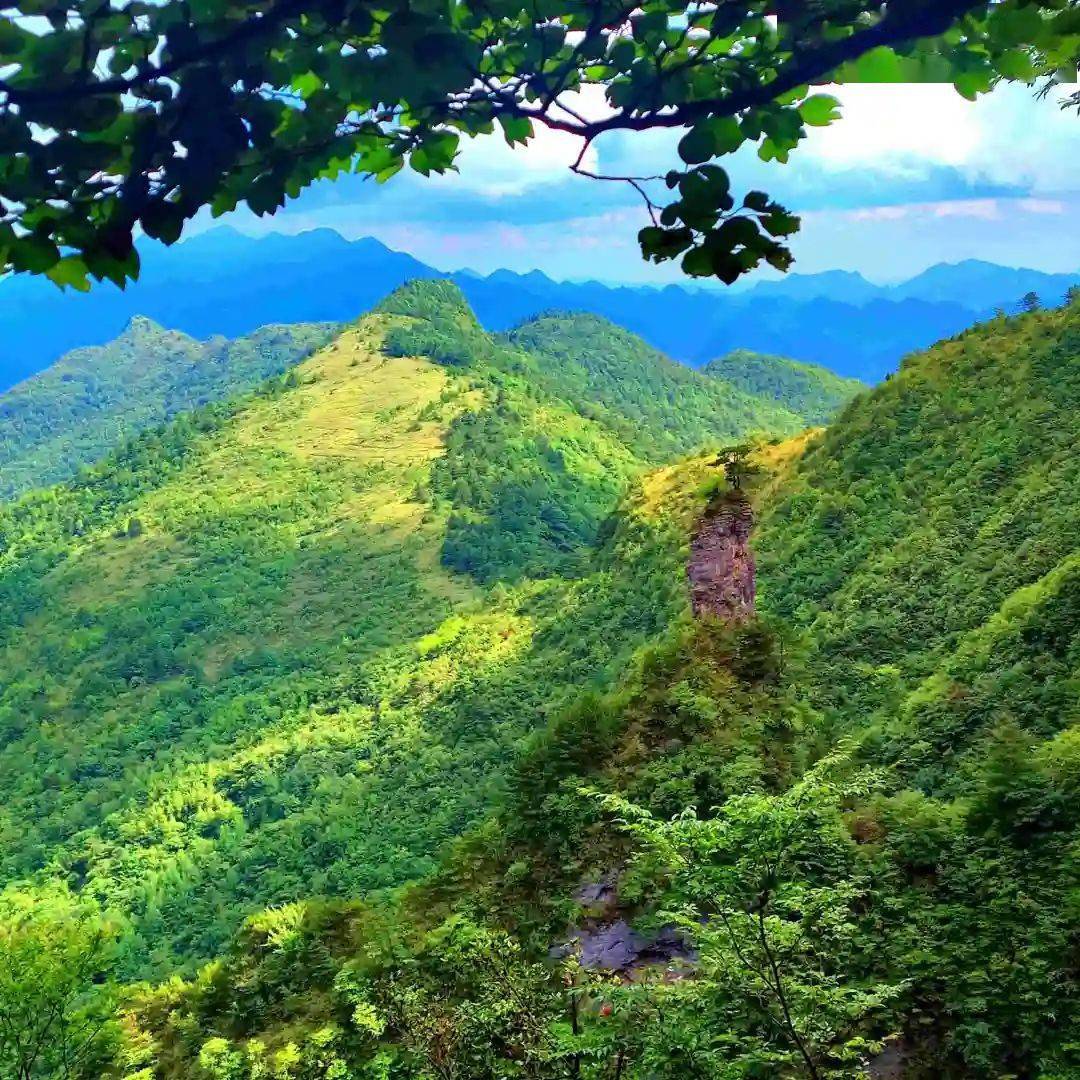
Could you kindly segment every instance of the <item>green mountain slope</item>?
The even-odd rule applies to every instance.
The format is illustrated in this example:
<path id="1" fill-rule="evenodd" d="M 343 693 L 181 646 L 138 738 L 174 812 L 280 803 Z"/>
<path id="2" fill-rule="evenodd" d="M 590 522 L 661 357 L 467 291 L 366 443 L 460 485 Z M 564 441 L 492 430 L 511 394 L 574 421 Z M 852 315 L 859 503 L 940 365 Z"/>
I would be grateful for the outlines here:
<path id="1" fill-rule="evenodd" d="M 334 332 L 334 324 L 304 324 L 265 327 L 232 342 L 220 337 L 202 343 L 137 316 L 121 336 L 106 345 L 74 350 L 51 367 L 0 395 L 0 499 L 73 477 L 81 465 L 91 464 L 138 432 L 208 403 L 244 393 L 267 378 L 281 373 L 325 343 Z"/>
<path id="2" fill-rule="evenodd" d="M 645 460 L 660 462 L 699 448 L 703 443 L 741 431 L 794 432 L 818 421 L 788 401 L 777 400 L 769 387 L 755 388 L 726 379 L 710 380 L 697 371 L 671 361 L 635 335 L 596 315 L 552 313 L 527 322 L 508 334 L 510 343 L 541 358 L 540 369 L 529 374 L 559 396 L 591 404 L 595 415 L 616 427 L 621 438 Z"/>
<path id="3" fill-rule="evenodd" d="M 818 426 L 829 423 L 852 398 L 868 388 L 858 380 L 841 377 L 825 368 L 780 357 L 739 349 L 709 362 L 700 370 L 705 374 L 722 379 L 747 394 L 771 400 L 803 417 L 807 425 Z"/>
<path id="4" fill-rule="evenodd" d="M 539 361 L 482 333 L 454 289 L 434 283 L 404 289 L 313 357 L 239 402 L 207 408 L 138 438 L 70 484 L 28 495 L 0 509 L 0 865 L 8 909 L 68 894 L 124 923 L 123 972 L 164 974 L 221 950 L 247 914 L 317 893 L 347 897 L 385 889 L 431 872 L 442 847 L 489 812 L 521 741 L 584 685 L 605 686 L 630 654 L 685 604 L 677 567 L 685 537 L 659 522 L 639 529 L 632 566 L 591 558 L 622 492 L 646 465 L 618 436 L 621 418 L 597 417 L 528 379 Z M 726 412 L 699 432 L 726 439 L 746 433 Z"/>
<path id="5" fill-rule="evenodd" d="M 1076 547 L 1080 481 L 1077 416 L 1080 405 L 1080 314 L 1075 306 L 1018 319 L 992 321 L 911 360 L 888 384 L 854 404 L 801 461 L 762 523 L 759 547 L 762 599 L 770 611 L 806 623 L 821 661 L 829 665 L 826 702 L 872 710 L 953 662 L 1007 605 L 1030 588 L 1047 590 Z M 1068 717 L 1049 709 L 1044 722 L 1062 725 Z"/>
<path id="6" fill-rule="evenodd" d="M 702 514 L 725 515 L 746 496 L 723 491 L 705 458 L 646 475 L 613 519 L 592 575 L 549 594 L 559 613 L 542 634 L 591 666 L 590 650 L 612 642 L 611 614 L 635 596 L 637 632 L 590 690 L 548 715 L 513 761 L 496 810 L 444 859 L 438 873 L 385 904 L 305 901 L 252 918 L 231 954 L 192 981 L 142 991 L 106 1074 L 196 1078 L 337 1075 L 577 1078 L 600 1080 L 755 1077 L 1068 1078 L 1080 1075 L 1080 997 L 1075 952 L 1080 865 L 1080 609 L 1080 454 L 1080 307 L 993 322 L 908 360 L 898 376 L 856 402 L 827 433 L 763 449 L 753 490 L 762 616 L 733 626 L 688 616 L 684 575 L 688 538 Z"/>
<path id="7" fill-rule="evenodd" d="M 386 347 L 393 356 L 425 355 L 462 374 L 487 394 L 488 406 L 454 420 L 447 438 L 448 453 L 432 470 L 431 491 L 437 500 L 452 508 L 443 563 L 487 581 L 579 572 L 629 476 L 645 464 L 666 461 L 699 447 L 727 442 L 755 431 L 782 434 L 802 430 L 806 422 L 791 412 L 707 379 L 665 358 L 634 336 L 595 316 L 551 316 L 527 324 L 506 340 L 483 332 L 456 286 L 448 282 L 425 282 L 404 286 L 377 309 L 410 320 L 390 331 Z"/>

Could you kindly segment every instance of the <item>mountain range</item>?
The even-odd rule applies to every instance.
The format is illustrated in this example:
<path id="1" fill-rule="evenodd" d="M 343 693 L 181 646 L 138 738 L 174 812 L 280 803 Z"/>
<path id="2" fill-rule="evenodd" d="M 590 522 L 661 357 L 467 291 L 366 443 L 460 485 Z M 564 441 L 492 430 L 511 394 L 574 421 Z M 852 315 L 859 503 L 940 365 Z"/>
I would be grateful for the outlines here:
<path id="1" fill-rule="evenodd" d="M 613 286 L 592 282 L 560 283 L 540 273 L 445 274 L 369 238 L 350 242 L 331 230 L 250 238 L 228 228 L 216 228 L 173 247 L 144 243 L 141 278 L 124 292 L 104 284 L 88 294 L 62 293 L 40 278 L 14 277 L 0 283 L 0 391 L 40 370 L 74 347 L 103 344 L 116 337 L 136 314 L 199 339 L 243 336 L 266 324 L 347 321 L 407 280 L 448 276 L 458 283 L 485 328 L 501 332 L 548 309 L 590 311 L 620 324 L 679 361 L 697 366 L 740 347 L 825 365 L 841 375 L 875 383 L 896 368 L 904 354 L 962 330 L 1000 305 L 1012 311 L 1023 294 L 1036 290 L 1048 305 L 1056 303 L 1080 275 L 1051 275 L 972 262 L 936 267 L 899 286 L 876 286 L 853 274 L 796 275 L 741 291 Z"/>
<path id="2" fill-rule="evenodd" d="M 69 481 L 0 504 L 0 1040 L 63 1016 L 40 1060 L 76 1080 L 311 1080 L 335 1077 L 573 1080 L 685 1080 L 686 1076 L 922 1080 L 1080 1076 L 1080 995 L 1075 954 L 1080 808 L 1080 431 L 1080 304 L 989 320 L 907 358 L 892 378 L 847 400 L 825 430 L 801 430 L 832 384 L 791 361 L 737 354 L 696 373 L 595 314 L 541 315 L 502 335 L 486 331 L 454 282 L 421 279 L 400 287 L 283 375 L 145 430 Z M 66 1061 L 68 1022 L 88 1036 L 76 1071 Z"/>
<path id="3" fill-rule="evenodd" d="M 112 343 L 73 350 L 48 368 L 0 395 L 0 499 L 70 478 L 82 467 L 96 462 L 130 437 L 193 409 L 247 392 L 311 354 L 337 331 L 336 324 L 298 324 L 264 327 L 247 336 L 231 341 L 217 335 L 202 343 L 180 332 L 167 330 L 138 315 Z"/>
<path id="4" fill-rule="evenodd" d="M 434 280 L 405 284 L 282 378 L 145 430 L 69 482 L 0 504 L 0 795 L 4 799 L 2 881 L 34 889 L 38 867 L 53 865 L 133 926 L 125 965 L 133 976 L 210 958 L 235 932 L 245 914 L 319 890 L 346 895 L 398 885 L 434 868 L 434 853 L 486 811 L 521 738 L 549 710 L 564 678 L 589 681 L 647 637 L 669 602 L 598 570 L 592 558 L 628 485 L 655 465 L 764 430 L 778 436 L 798 432 L 806 421 L 778 403 L 676 364 L 621 329 L 590 315 L 536 320 L 509 340 L 484 332 L 454 283 Z M 110 353 L 159 349 L 166 370 L 191 343 L 141 322 Z M 607 625 L 600 653 L 584 634 L 598 618 Z M 312 842 L 324 853 L 316 881 L 307 876 Z"/>
<path id="5" fill-rule="evenodd" d="M 828 420 L 866 385 L 835 376 L 825 368 L 744 352 L 697 371 L 672 361 L 639 338 L 601 317 L 585 314 L 552 314 L 525 321 L 510 334 L 486 336 L 470 314 L 454 343 L 446 335 L 417 344 L 418 353 L 456 348 L 462 355 L 500 355 L 507 364 L 528 371 L 533 382 L 603 418 L 643 460 L 658 461 L 724 435 L 759 429 L 789 431 Z M 217 336 L 201 342 L 137 315 L 113 342 L 73 350 L 50 367 L 0 394 L 0 499 L 70 478 L 133 436 L 193 409 L 242 396 L 291 368 L 340 331 L 338 324 L 308 323 L 268 326 L 233 341 Z M 299 376 L 291 371 L 284 382 L 290 386 Z"/>

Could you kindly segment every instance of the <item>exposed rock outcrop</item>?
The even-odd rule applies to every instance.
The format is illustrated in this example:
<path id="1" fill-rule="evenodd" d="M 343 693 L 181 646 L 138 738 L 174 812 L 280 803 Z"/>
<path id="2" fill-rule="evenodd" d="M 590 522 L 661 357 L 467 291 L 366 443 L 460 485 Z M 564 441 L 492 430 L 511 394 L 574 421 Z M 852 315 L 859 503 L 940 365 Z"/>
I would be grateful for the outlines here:
<path id="1" fill-rule="evenodd" d="M 552 958 L 562 958 L 577 953 L 583 968 L 617 974 L 630 979 L 647 970 L 663 969 L 668 977 L 677 978 L 687 973 L 697 960 L 697 951 L 681 932 L 671 926 L 648 935 L 635 931 L 621 912 L 617 893 L 618 871 L 612 871 L 596 882 L 585 883 L 574 896 L 582 908 L 581 918 L 570 929 L 565 940 L 550 950 Z"/>
<path id="2" fill-rule="evenodd" d="M 696 617 L 709 614 L 729 622 L 738 622 L 753 617 L 755 610 L 755 563 L 748 539 L 753 525 L 753 512 L 748 502 L 738 494 L 731 494 L 713 504 L 701 519 L 692 539 L 688 572 L 692 609 Z"/>

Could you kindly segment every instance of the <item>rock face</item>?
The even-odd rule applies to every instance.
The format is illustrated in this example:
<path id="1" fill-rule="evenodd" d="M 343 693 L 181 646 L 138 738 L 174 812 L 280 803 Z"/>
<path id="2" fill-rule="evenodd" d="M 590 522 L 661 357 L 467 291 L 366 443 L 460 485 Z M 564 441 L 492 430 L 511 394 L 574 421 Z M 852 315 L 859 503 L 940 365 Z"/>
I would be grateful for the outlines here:
<path id="1" fill-rule="evenodd" d="M 576 936 L 580 946 L 580 960 L 583 968 L 602 971 L 630 973 L 647 968 L 688 966 L 697 961 L 697 953 L 677 930 L 669 927 L 663 928 L 656 934 L 646 937 L 634 931 L 624 919 L 595 930 L 581 929 Z"/>
<path id="2" fill-rule="evenodd" d="M 581 917 L 568 931 L 567 937 L 548 951 L 551 958 L 562 959 L 577 953 L 583 968 L 634 978 L 641 972 L 662 970 L 667 978 L 678 978 L 687 973 L 697 961 L 697 952 L 685 936 L 673 927 L 664 927 L 652 934 L 642 934 L 632 928 L 620 910 L 617 890 L 619 871 L 613 870 L 598 881 L 583 884 L 575 894 L 575 898 L 582 908 Z"/>
<path id="3" fill-rule="evenodd" d="M 748 502 L 734 494 L 710 508 L 700 521 L 692 540 L 688 575 L 693 613 L 697 616 L 708 614 L 730 622 L 742 621 L 753 616 L 755 609 L 755 563 L 748 539 L 753 525 L 753 512 Z"/>

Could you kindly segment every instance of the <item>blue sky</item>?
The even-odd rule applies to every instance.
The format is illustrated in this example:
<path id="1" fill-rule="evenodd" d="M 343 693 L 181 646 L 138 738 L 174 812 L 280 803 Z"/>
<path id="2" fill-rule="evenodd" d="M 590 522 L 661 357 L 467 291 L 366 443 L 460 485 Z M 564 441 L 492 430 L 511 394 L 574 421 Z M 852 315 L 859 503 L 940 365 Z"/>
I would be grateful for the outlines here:
<path id="1" fill-rule="evenodd" d="M 975 258 L 1054 271 L 1080 270 L 1080 118 L 1022 86 L 1007 85 L 971 104 L 946 85 L 857 85 L 833 90 L 842 101 L 843 119 L 827 129 L 814 129 L 787 165 L 760 163 L 751 147 L 728 162 L 736 190 L 762 187 L 804 217 L 803 230 L 793 241 L 797 273 L 847 268 L 881 282 L 906 278 L 935 263 Z M 332 227 L 350 239 L 369 235 L 440 268 L 542 270 L 554 277 L 664 283 L 682 278 L 676 266 L 652 267 L 641 261 L 634 236 L 646 219 L 640 200 L 627 186 L 580 178 L 567 171 L 580 146 L 572 136 L 541 131 L 525 149 L 510 149 L 496 136 L 475 140 L 464 147 L 458 173 L 427 179 L 405 172 L 384 186 L 351 177 L 316 185 L 273 217 L 260 219 L 240 210 L 227 223 L 250 233 Z M 591 148 L 589 163 L 603 172 L 660 174 L 677 163 L 674 133 L 610 133 Z M 602 99 L 577 97 L 574 108 L 601 111 Z"/>

